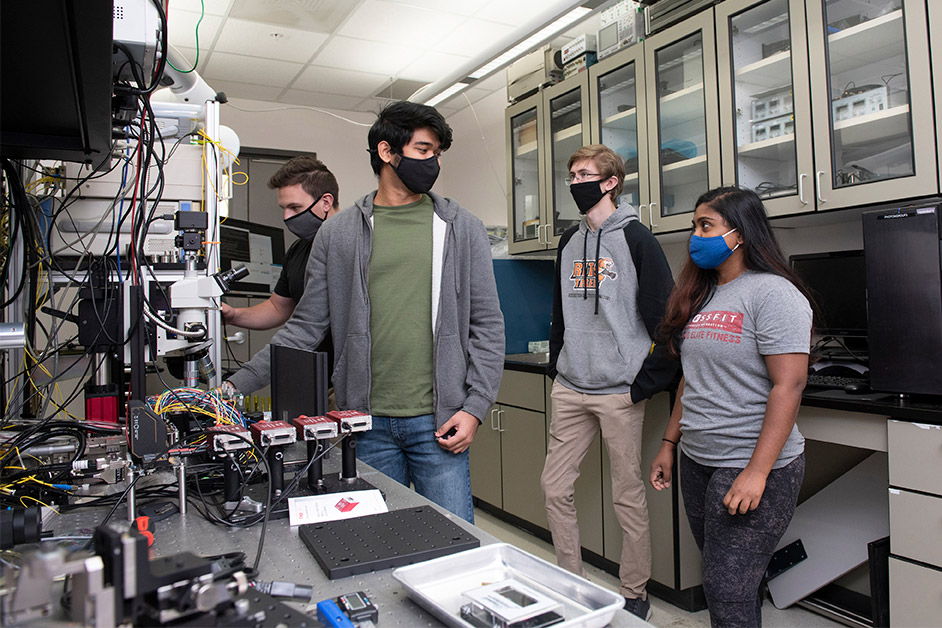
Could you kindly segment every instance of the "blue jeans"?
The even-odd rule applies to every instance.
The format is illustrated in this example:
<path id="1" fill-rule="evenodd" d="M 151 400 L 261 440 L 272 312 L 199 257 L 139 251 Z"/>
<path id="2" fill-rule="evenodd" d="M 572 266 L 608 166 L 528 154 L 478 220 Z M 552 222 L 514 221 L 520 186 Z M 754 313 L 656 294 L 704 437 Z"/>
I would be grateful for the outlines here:
<path id="1" fill-rule="evenodd" d="M 388 417 L 372 416 L 372 430 L 357 433 L 357 455 L 359 459 L 406 486 L 414 485 L 416 492 L 469 522 L 473 523 L 473 508 L 470 479 L 469 449 L 460 454 L 454 454 L 440 447 L 434 435 L 436 429 L 434 415 L 428 414 L 414 417 Z"/>

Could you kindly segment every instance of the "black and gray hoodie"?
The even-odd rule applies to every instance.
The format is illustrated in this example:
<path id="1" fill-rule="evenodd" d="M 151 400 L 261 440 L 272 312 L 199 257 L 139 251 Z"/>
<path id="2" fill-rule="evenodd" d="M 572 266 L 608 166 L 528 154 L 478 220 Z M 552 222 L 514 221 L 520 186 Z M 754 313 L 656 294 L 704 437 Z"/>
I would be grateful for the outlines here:
<path id="1" fill-rule="evenodd" d="M 564 233 L 559 241 L 550 344 L 550 374 L 570 389 L 589 394 L 607 394 L 630 393 L 633 402 L 637 403 L 666 388 L 671 382 L 677 370 L 677 362 L 668 355 L 664 347 L 653 344 L 673 283 L 670 268 L 661 247 L 651 232 L 639 221 L 636 211 L 628 204 L 622 204 L 605 220 L 597 231 L 588 230 L 586 219 Z"/>

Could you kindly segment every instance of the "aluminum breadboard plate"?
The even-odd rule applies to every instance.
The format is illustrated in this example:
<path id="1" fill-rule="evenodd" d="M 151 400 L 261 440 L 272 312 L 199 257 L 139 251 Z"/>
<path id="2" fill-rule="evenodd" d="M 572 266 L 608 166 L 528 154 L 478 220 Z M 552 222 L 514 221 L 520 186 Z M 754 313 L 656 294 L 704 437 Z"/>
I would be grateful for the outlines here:
<path id="1" fill-rule="evenodd" d="M 299 536 L 330 580 L 374 571 L 413 564 L 479 547 L 480 541 L 433 508 L 428 505 L 350 519 L 299 526 Z"/>

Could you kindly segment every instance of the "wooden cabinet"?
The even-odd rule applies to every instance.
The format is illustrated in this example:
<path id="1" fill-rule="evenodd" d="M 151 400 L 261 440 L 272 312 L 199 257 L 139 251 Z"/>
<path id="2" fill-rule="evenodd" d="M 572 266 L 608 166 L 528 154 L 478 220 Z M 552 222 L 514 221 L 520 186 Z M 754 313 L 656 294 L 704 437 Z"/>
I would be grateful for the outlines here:
<path id="1" fill-rule="evenodd" d="M 942 426 L 889 420 L 888 427 L 890 536 L 890 619 L 893 626 L 921 626 L 936 625 L 942 614 L 942 545 L 939 541 L 942 534 L 942 432 Z"/>

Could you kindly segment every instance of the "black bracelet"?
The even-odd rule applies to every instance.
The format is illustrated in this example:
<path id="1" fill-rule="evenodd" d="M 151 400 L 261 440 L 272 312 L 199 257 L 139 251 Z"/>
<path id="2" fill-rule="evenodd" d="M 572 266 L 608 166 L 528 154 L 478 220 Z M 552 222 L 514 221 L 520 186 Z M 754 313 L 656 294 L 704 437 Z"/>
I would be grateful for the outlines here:
<path id="1" fill-rule="evenodd" d="M 675 446 L 677 445 L 679 441 L 674 441 L 665 437 L 661 439 L 664 441 L 671 443 Z"/>

